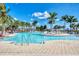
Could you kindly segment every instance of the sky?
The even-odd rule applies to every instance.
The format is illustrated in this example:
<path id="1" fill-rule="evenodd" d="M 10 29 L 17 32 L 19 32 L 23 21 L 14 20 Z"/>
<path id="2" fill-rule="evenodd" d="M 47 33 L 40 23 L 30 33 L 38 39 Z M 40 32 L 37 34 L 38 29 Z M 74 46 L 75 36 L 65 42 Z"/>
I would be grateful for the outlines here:
<path id="1" fill-rule="evenodd" d="M 57 15 L 56 23 L 53 25 L 57 24 L 62 25 L 65 23 L 61 21 L 58 21 L 62 18 L 60 17 L 67 14 L 68 15 L 75 16 L 79 21 L 79 4 L 78 3 L 74 4 L 76 3 L 6 3 L 6 7 L 9 8 L 10 8 L 10 12 L 7 14 L 10 15 L 16 19 L 17 20 L 28 22 L 33 22 L 31 21 L 37 20 L 38 22 L 37 26 L 38 25 L 42 25 L 47 24 L 48 20 L 47 22 L 47 18 L 51 15 L 47 14 L 50 12 L 55 12 L 59 15 Z"/>

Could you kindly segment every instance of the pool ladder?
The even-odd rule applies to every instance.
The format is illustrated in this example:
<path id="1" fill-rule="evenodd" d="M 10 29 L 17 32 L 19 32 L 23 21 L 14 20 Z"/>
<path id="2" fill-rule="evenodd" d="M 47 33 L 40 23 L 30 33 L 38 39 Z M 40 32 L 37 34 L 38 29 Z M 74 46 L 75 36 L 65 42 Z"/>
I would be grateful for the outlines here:
<path id="1" fill-rule="evenodd" d="M 21 41 L 22 41 L 21 45 L 25 44 L 24 43 L 24 41 L 29 45 L 30 42 L 29 42 L 31 39 L 30 35 L 31 35 L 29 32 L 28 37 L 26 34 L 22 34 L 22 38 Z"/>

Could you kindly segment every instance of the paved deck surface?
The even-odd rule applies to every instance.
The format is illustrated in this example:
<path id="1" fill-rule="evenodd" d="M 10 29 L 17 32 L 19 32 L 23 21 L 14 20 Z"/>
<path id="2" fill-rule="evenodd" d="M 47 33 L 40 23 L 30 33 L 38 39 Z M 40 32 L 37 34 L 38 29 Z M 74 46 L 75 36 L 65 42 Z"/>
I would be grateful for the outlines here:
<path id="1" fill-rule="evenodd" d="M 12 44 L 10 43 L 0 42 L 0 55 L 27 55 L 32 56 L 30 55 L 37 56 L 51 56 L 56 55 L 56 56 L 60 55 L 64 56 L 62 55 L 79 55 L 79 40 L 54 40 L 50 41 L 44 43 L 46 44 L 29 44 L 31 45 L 24 44 L 23 46 L 18 44 L 16 46 L 13 42 Z"/>

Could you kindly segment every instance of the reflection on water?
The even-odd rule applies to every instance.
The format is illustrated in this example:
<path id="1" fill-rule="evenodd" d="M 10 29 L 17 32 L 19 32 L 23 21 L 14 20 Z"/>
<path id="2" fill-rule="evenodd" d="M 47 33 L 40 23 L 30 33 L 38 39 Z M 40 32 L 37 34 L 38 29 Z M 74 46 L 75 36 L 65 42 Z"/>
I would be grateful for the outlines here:
<path id="1" fill-rule="evenodd" d="M 28 43 L 26 44 L 33 43 L 41 43 L 45 41 L 52 40 L 79 40 L 79 35 L 75 35 L 63 36 L 46 36 L 41 34 L 40 32 L 38 33 L 33 32 L 31 33 L 27 32 L 29 33 L 19 33 L 15 36 L 13 37 L 9 37 L 1 38 L 5 41 L 12 41 L 16 43 Z"/>

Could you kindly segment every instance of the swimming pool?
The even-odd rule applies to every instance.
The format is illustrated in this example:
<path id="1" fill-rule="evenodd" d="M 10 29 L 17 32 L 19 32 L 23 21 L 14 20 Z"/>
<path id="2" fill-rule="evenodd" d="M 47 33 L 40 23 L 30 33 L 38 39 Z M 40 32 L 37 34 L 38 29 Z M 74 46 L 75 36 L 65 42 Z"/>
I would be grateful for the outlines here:
<path id="1" fill-rule="evenodd" d="M 12 37 L 6 37 L 1 39 L 4 41 L 11 41 L 17 43 L 40 43 L 44 41 L 53 40 L 79 40 L 79 37 L 74 36 L 76 35 L 63 36 L 46 36 L 41 34 L 43 33 L 37 32 L 30 32 L 32 33 L 28 32 L 25 32 L 21 33 L 17 33 L 17 35 Z"/>

